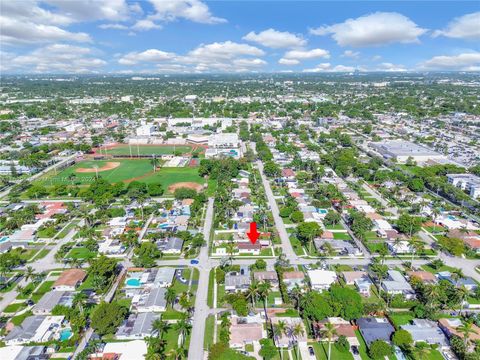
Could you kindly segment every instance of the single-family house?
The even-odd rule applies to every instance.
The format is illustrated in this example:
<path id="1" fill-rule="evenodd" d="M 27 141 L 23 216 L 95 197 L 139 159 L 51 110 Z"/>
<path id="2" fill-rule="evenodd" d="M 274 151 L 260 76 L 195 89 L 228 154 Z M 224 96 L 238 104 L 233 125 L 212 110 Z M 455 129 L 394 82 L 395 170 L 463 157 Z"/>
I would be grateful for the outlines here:
<path id="1" fill-rule="evenodd" d="M 421 342 L 425 342 L 429 344 L 437 344 L 441 346 L 448 346 L 448 342 L 444 334 L 437 324 L 436 322 L 425 319 L 414 319 L 411 324 L 403 325 L 400 327 L 404 330 L 408 331 L 412 336 L 414 343 Z"/>
<path id="2" fill-rule="evenodd" d="M 160 319 L 160 315 L 155 313 L 149 312 L 143 313 L 134 313 L 129 316 L 118 329 L 115 335 L 116 338 L 120 340 L 128 340 L 143 339 L 148 336 L 151 336 L 153 329 L 152 324 L 156 319 Z"/>
<path id="3" fill-rule="evenodd" d="M 358 327 L 363 338 L 368 346 L 373 342 L 377 340 L 382 340 L 390 343 L 391 336 L 395 330 L 393 326 L 389 322 L 386 318 L 369 317 L 367 318 L 361 318 L 356 321 Z"/>
<path id="4" fill-rule="evenodd" d="M 307 274 L 310 280 L 310 283 L 312 290 L 322 291 L 324 290 L 328 290 L 333 283 L 337 281 L 337 276 L 334 271 L 322 270 L 308 270 Z"/>
<path id="5" fill-rule="evenodd" d="M 52 289 L 60 291 L 75 291 L 78 286 L 83 282 L 86 277 L 86 272 L 81 269 L 69 269 L 63 271 L 59 277 L 53 285 Z"/>

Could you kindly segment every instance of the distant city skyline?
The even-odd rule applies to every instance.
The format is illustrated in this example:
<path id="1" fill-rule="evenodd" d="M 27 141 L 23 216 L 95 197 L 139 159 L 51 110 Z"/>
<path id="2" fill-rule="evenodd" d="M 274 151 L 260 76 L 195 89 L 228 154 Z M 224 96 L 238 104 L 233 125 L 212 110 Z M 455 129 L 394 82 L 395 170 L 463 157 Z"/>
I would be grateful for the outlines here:
<path id="1" fill-rule="evenodd" d="M 2 74 L 32 73 L 115 74 L 222 73 L 265 72 L 313 72 L 318 73 L 364 71 L 404 72 L 409 71 L 480 71 L 480 1 L 377 1 L 373 2 L 323 1 L 241 1 L 151 0 L 146 1 L 104 0 L 70 1 L 0 0 L 1 41 L 0 70 Z"/>

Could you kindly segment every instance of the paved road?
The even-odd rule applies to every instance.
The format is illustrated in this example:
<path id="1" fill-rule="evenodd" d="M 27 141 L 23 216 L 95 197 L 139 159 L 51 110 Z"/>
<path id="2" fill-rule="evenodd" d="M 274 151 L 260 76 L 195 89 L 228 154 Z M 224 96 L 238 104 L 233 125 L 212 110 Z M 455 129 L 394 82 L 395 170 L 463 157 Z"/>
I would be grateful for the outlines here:
<path id="1" fill-rule="evenodd" d="M 447 255 L 443 252 L 439 251 L 437 258 L 441 259 L 446 265 L 451 267 L 460 268 L 464 275 L 468 276 L 480 281 L 480 274 L 476 272 L 475 268 L 480 266 L 480 260 L 476 260 L 466 259 L 459 257 L 455 257 Z M 435 243 L 431 235 L 427 230 L 422 230 L 418 233 L 420 237 L 432 247 Z"/>
<path id="2" fill-rule="evenodd" d="M 48 172 L 57 168 L 65 164 L 65 163 L 74 159 L 79 155 L 75 154 L 61 160 L 60 161 L 29 177 L 27 180 L 31 182 L 40 177 Z M 7 196 L 10 192 L 12 187 L 9 187 L 0 193 L 0 199 L 1 199 Z"/>
<path id="3" fill-rule="evenodd" d="M 188 355 L 188 359 L 197 360 L 203 360 L 204 356 L 204 351 L 203 347 L 204 343 L 205 323 L 210 310 L 207 304 L 209 276 L 209 272 L 212 267 L 208 254 L 208 247 L 213 219 L 213 212 L 214 198 L 209 198 L 207 208 L 203 231 L 203 233 L 206 243 L 200 250 L 198 271 L 200 271 L 199 282 L 196 295 L 195 308 L 193 319 L 193 326 L 191 334 L 189 350 Z"/>
<path id="4" fill-rule="evenodd" d="M 262 182 L 265 189 L 265 193 L 270 206 L 270 209 L 272 213 L 276 228 L 279 234 L 282 244 L 283 253 L 286 254 L 287 258 L 291 260 L 298 258 L 293 249 L 290 242 L 289 237 L 282 219 L 279 214 L 279 209 L 274 197 L 270 184 L 264 173 L 263 168 L 263 163 L 258 159 L 257 164 L 260 174 L 262 178 Z"/>

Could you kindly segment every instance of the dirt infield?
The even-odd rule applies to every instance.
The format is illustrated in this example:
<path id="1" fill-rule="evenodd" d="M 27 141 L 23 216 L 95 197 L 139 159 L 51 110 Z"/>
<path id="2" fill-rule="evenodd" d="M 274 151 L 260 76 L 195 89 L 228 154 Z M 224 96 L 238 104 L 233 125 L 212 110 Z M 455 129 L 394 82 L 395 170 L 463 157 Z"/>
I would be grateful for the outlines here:
<path id="1" fill-rule="evenodd" d="M 122 163 L 118 162 L 107 162 L 104 166 L 97 168 L 99 169 L 91 168 L 79 168 L 75 170 L 75 172 L 80 173 L 94 173 L 98 171 L 99 172 L 111 170 L 117 168 Z"/>
<path id="2" fill-rule="evenodd" d="M 198 192 L 202 190 L 203 188 L 204 187 L 200 184 L 193 182 L 179 182 L 174 184 L 173 184 L 168 187 L 168 191 L 172 193 L 177 189 L 182 188 L 194 189 L 194 190 Z"/>

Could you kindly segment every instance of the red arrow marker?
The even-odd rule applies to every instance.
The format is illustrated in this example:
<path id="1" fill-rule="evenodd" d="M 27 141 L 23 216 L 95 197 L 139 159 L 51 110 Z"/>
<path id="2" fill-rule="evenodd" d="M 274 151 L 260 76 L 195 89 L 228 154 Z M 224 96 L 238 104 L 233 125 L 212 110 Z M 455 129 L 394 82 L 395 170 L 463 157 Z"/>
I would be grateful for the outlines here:
<path id="1" fill-rule="evenodd" d="M 257 226 L 256 222 L 251 222 L 250 225 L 250 232 L 248 233 L 247 234 L 252 244 L 255 244 L 260 235 L 260 234 L 257 230 Z"/>

